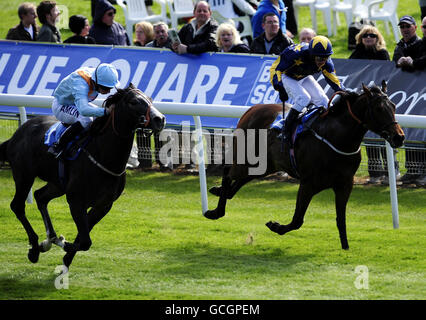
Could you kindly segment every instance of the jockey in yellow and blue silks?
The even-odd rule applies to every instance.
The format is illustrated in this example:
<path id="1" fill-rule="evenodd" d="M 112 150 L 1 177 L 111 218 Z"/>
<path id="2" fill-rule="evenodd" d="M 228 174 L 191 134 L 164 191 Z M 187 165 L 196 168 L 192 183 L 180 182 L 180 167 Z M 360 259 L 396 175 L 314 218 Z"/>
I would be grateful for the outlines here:
<path id="1" fill-rule="evenodd" d="M 95 68 L 85 67 L 78 69 L 63 79 L 53 93 L 54 99 L 52 103 L 52 110 L 57 119 L 69 126 L 64 132 L 58 142 L 51 146 L 48 151 L 58 158 L 61 154 L 69 142 L 77 135 L 90 125 L 92 118 L 102 116 L 108 113 L 108 109 L 100 108 L 91 103 L 99 94 L 108 94 L 111 89 L 119 85 L 118 77 L 118 73 L 115 67 L 110 64 L 102 63 Z"/>
<path id="2" fill-rule="evenodd" d="M 322 72 L 327 83 L 336 91 L 344 90 L 343 86 L 340 82 L 335 72 L 334 65 L 330 57 L 333 52 L 331 43 L 328 38 L 321 36 L 316 36 L 311 40 L 309 44 L 304 43 L 291 45 L 284 50 L 273 64 L 270 70 L 271 82 L 275 89 L 280 92 L 280 97 L 283 103 L 283 116 L 284 114 L 285 101 L 290 97 L 294 103 L 287 116 L 283 128 L 283 135 L 285 140 L 292 146 L 291 137 L 293 126 L 300 112 L 311 103 L 315 105 L 327 108 L 329 99 L 322 88 L 313 77 L 312 75 L 316 73 Z"/>

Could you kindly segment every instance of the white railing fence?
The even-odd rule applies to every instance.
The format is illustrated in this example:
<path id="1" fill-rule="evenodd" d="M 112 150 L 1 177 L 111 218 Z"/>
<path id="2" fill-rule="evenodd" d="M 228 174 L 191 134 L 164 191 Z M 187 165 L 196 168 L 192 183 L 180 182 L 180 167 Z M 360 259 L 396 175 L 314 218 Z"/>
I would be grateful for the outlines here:
<path id="1" fill-rule="evenodd" d="M 158 102 L 154 101 L 155 107 L 164 114 L 189 115 L 194 117 L 197 138 L 197 153 L 198 159 L 201 199 L 202 211 L 203 215 L 208 209 L 207 188 L 205 169 L 203 140 L 202 133 L 202 126 L 200 116 L 229 117 L 240 118 L 249 107 L 245 106 L 234 106 L 186 103 Z M 32 96 L 12 94 L 0 94 L 0 105 L 19 106 L 20 118 L 22 124 L 27 120 L 26 109 L 22 106 L 50 108 L 53 100 L 53 96 Z M 393 225 L 394 229 L 399 228 L 399 218 L 395 168 L 392 164 L 388 166 L 390 194 L 392 209 Z M 419 128 L 426 129 L 426 116 L 403 115 L 397 114 L 396 119 L 402 127 L 409 128 Z M 394 153 L 391 146 L 386 141 L 386 148 L 388 163 L 394 163 Z M 104 101 L 104 99 L 97 99 L 93 102 L 100 107 Z"/>

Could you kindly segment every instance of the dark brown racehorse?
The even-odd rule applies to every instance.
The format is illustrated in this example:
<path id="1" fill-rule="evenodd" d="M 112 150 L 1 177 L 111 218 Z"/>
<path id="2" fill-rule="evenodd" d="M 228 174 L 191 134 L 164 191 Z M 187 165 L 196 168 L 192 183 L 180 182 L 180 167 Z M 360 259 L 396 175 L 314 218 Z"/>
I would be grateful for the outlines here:
<path id="1" fill-rule="evenodd" d="M 31 119 L 22 125 L 11 138 L 0 145 L 0 161 L 9 161 L 16 187 L 15 195 L 10 205 L 12 210 L 27 232 L 31 247 L 28 253 L 29 260 L 34 263 L 38 261 L 39 254 L 50 249 L 52 243 L 59 245 L 66 251 L 63 262 L 68 269 L 77 251 L 89 249 L 92 243 L 89 233 L 94 226 L 111 210 L 114 201 L 121 195 L 125 185 L 125 169 L 133 143 L 135 130 L 139 128 L 149 128 L 156 132 L 162 130 L 165 124 L 165 118 L 152 104 L 152 100 L 131 84 L 125 89 L 118 89 L 117 93 L 108 97 L 104 105 L 112 110 L 110 115 L 98 118 L 92 123 L 88 137 L 82 139 L 90 139 L 78 158 L 65 164 L 65 168 L 68 176 L 65 185 L 61 182 L 58 170 L 59 161 L 47 152 L 47 147 L 44 143 L 44 136 L 49 127 L 57 121 L 54 117 L 42 116 Z M 47 207 L 49 201 L 65 194 L 78 234 L 73 244 L 57 236 L 50 219 Z M 46 228 L 47 238 L 39 244 L 37 235 L 25 215 L 25 201 L 36 177 L 46 181 L 46 185 L 34 192 L 34 197 L 43 219 Z"/>
<path id="2" fill-rule="evenodd" d="M 393 148 L 401 147 L 405 138 L 403 131 L 395 120 L 395 105 L 388 98 L 386 94 L 386 85 L 383 81 L 381 89 L 374 84 L 370 89 L 363 85 L 363 93 L 356 93 L 342 92 L 340 100 L 326 113 L 322 115 L 311 125 L 312 131 L 306 131 L 296 140 L 294 153 L 297 171 L 292 165 L 287 144 L 282 151 L 282 143 L 279 137 L 280 131 L 269 128 L 281 109 L 282 105 L 255 105 L 244 114 L 236 127 L 246 131 L 250 129 L 267 129 L 267 170 L 262 176 L 268 175 L 278 171 L 285 171 L 290 175 L 300 179 L 300 186 L 298 191 L 296 207 L 292 221 L 286 225 L 271 221 L 266 224 L 270 230 L 281 235 L 301 227 L 304 221 L 304 216 L 311 200 L 314 195 L 325 189 L 332 188 L 335 194 L 336 216 L 342 249 L 349 249 L 346 232 L 346 206 L 353 187 L 353 178 L 359 166 L 361 159 L 360 145 L 366 132 L 370 130 L 378 134 L 388 141 Z M 211 188 L 210 192 L 220 197 L 217 208 L 204 213 L 205 217 L 212 219 L 217 219 L 225 215 L 225 210 L 227 199 L 231 199 L 244 184 L 259 176 L 249 175 L 249 166 L 244 164 L 235 164 L 235 151 L 237 147 L 234 142 L 234 165 L 225 167 L 221 186 Z"/>

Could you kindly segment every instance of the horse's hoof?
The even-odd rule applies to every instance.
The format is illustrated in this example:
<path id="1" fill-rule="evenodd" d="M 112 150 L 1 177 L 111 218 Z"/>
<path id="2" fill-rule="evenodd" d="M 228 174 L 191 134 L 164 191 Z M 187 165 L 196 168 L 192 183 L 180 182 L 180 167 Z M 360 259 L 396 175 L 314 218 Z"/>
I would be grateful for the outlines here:
<path id="1" fill-rule="evenodd" d="M 209 210 L 204 213 L 204 216 L 209 219 L 214 220 L 218 219 L 224 216 L 224 214 L 218 214 L 217 210 L 216 209 L 214 210 Z"/>
<path id="2" fill-rule="evenodd" d="M 266 225 L 270 230 L 280 235 L 282 235 L 286 233 L 285 229 L 286 228 L 277 222 L 275 222 L 269 221 Z"/>
<path id="3" fill-rule="evenodd" d="M 39 248 L 40 252 L 44 253 L 45 252 L 46 252 L 50 250 L 52 246 L 52 242 L 50 240 L 46 239 L 39 244 Z"/>
<path id="4" fill-rule="evenodd" d="M 36 249 L 35 247 L 29 249 L 28 254 L 28 259 L 33 263 L 37 263 L 39 258 L 40 251 L 38 247 L 38 245 Z"/>
<path id="5" fill-rule="evenodd" d="M 222 192 L 222 188 L 220 187 L 213 187 L 209 189 L 209 192 L 214 195 L 220 197 Z"/>

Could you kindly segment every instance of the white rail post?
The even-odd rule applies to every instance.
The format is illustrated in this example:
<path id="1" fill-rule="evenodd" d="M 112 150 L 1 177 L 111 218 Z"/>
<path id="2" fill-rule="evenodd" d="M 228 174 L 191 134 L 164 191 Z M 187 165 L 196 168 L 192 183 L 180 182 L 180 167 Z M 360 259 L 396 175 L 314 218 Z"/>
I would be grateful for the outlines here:
<path id="1" fill-rule="evenodd" d="M 387 141 L 386 142 L 387 163 L 388 169 L 388 173 L 390 192 L 392 210 L 393 228 L 398 230 L 399 226 L 398 202 L 396 185 L 395 162 L 394 157 L 394 153 L 393 149 Z"/>
<path id="2" fill-rule="evenodd" d="M 27 116 L 25 107 L 20 106 L 19 109 L 20 117 L 20 121 L 21 125 L 25 123 L 27 120 Z M 31 204 L 33 203 L 32 188 L 31 188 L 27 197 L 26 201 Z"/>
<path id="3" fill-rule="evenodd" d="M 200 194 L 201 193 L 202 214 L 204 214 L 208 209 L 207 186 L 206 179 L 206 175 L 204 155 L 204 149 L 202 132 L 202 128 L 201 121 L 199 116 L 193 116 L 195 124 L 197 139 L 196 148 L 197 146 L 197 160 L 199 168 Z"/>

